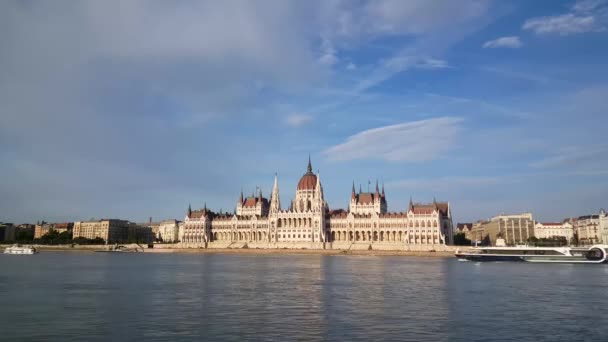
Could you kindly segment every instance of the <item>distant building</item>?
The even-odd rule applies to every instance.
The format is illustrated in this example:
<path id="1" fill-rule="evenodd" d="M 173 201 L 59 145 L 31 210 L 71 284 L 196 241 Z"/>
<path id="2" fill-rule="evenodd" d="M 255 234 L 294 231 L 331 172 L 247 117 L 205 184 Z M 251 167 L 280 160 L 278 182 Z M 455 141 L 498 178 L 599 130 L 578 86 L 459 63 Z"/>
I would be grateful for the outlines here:
<path id="1" fill-rule="evenodd" d="M 149 220 L 147 223 L 141 223 L 137 225 L 144 227 L 149 227 L 154 237 L 154 239 L 153 240 L 157 238 L 159 236 L 160 222 L 153 222 L 151 216 Z"/>
<path id="2" fill-rule="evenodd" d="M 103 239 L 106 244 L 121 243 L 125 243 L 129 241 L 129 238 L 135 239 L 144 236 L 148 239 L 152 234 L 151 229 L 148 227 L 142 228 L 134 223 L 125 220 L 113 219 L 103 219 L 95 221 L 83 221 L 75 222 L 73 228 L 73 239 L 82 238 L 92 239 L 99 238 Z"/>
<path id="3" fill-rule="evenodd" d="M 179 242 L 183 241 L 185 226 L 185 222 L 181 221 L 179 221 L 178 226 L 178 242 Z"/>
<path id="4" fill-rule="evenodd" d="M 569 244 L 574 232 L 573 225 L 566 221 L 564 222 L 545 222 L 543 223 L 537 222 L 534 227 L 534 234 L 536 238 L 541 239 L 550 239 L 558 237 L 564 237 Z"/>
<path id="5" fill-rule="evenodd" d="M 151 243 L 155 240 L 156 236 L 152 228 L 153 227 L 132 223 L 130 223 L 128 230 L 128 236 L 127 240 L 122 242 L 135 243 L 140 243 L 147 244 Z"/>
<path id="6" fill-rule="evenodd" d="M 34 239 L 38 239 L 52 230 L 56 231 L 60 233 L 68 231 L 72 231 L 73 227 L 72 221 L 67 223 L 55 223 L 51 224 L 47 223 L 43 223 L 35 225 L 34 232 Z"/>
<path id="7" fill-rule="evenodd" d="M 473 227 L 473 223 L 458 223 L 456 229 L 455 233 L 463 233 L 467 239 L 472 240 L 471 237 L 471 231 Z"/>
<path id="8" fill-rule="evenodd" d="M 474 224 L 470 232 L 472 241 L 479 241 L 484 244 L 489 245 L 496 245 L 497 238 L 502 237 L 507 245 L 525 244 L 529 237 L 534 236 L 534 221 L 531 213 L 524 213 L 513 215 L 502 215 L 496 216 L 487 221 L 481 221 Z"/>
<path id="9" fill-rule="evenodd" d="M 3 242 L 11 242 L 15 240 L 15 234 L 16 230 L 14 225 L 11 223 L 0 223 L 0 241 Z"/>
<path id="10" fill-rule="evenodd" d="M 17 226 L 16 229 L 17 231 L 26 232 L 32 236 L 34 236 L 35 230 L 35 225 L 33 224 L 29 224 L 25 223 Z"/>
<path id="11" fill-rule="evenodd" d="M 179 227 L 180 221 L 173 219 L 171 220 L 167 220 L 160 222 L 157 234 L 156 233 L 156 238 L 164 242 L 173 243 L 179 241 Z"/>
<path id="12" fill-rule="evenodd" d="M 574 231 L 577 235 L 579 244 L 584 245 L 591 245 L 596 244 L 600 242 L 601 235 L 600 228 L 600 215 L 587 215 L 583 216 L 580 216 L 572 220 L 574 228 Z"/>
<path id="13" fill-rule="evenodd" d="M 600 225 L 601 243 L 606 244 L 608 244 L 608 215 L 604 209 L 601 209 L 599 215 Z"/>

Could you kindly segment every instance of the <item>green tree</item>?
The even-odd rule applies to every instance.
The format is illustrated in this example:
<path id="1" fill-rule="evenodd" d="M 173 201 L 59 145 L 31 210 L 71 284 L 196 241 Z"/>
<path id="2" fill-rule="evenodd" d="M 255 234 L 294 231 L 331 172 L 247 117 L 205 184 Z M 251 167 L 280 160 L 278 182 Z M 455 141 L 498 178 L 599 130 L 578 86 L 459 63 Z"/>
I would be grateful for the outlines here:
<path id="1" fill-rule="evenodd" d="M 465 234 L 463 233 L 458 233 L 454 235 L 454 243 L 455 245 L 466 246 L 470 246 L 471 244 L 471 240 L 467 239 Z"/>
<path id="2" fill-rule="evenodd" d="M 33 231 L 25 229 L 18 229 L 15 235 L 15 238 L 16 242 L 21 243 L 31 243 L 34 239 L 34 235 Z"/>
<path id="3" fill-rule="evenodd" d="M 530 236 L 527 240 L 528 243 L 533 245 L 535 246 L 539 243 L 539 239 L 534 236 Z"/>

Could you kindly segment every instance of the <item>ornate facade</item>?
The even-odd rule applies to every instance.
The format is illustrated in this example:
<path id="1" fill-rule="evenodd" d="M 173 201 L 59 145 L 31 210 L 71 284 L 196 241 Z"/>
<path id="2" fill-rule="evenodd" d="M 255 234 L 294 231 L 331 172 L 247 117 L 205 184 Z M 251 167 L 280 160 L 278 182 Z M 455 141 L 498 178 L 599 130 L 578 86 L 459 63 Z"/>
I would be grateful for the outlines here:
<path id="1" fill-rule="evenodd" d="M 387 211 L 387 203 L 384 187 L 380 190 L 377 183 L 374 193 L 355 192 L 354 183 L 351 193 L 351 198 L 348 211 L 342 209 L 330 211 L 327 203 L 324 198 L 320 175 L 313 173 L 311 163 L 309 158 L 307 170 L 298 183 L 295 196 L 288 209 L 282 209 L 280 204 L 278 180 L 276 174 L 270 200 L 263 197 L 261 191 L 244 199 L 241 191 L 234 214 L 216 214 L 205 208 L 193 211 L 189 206 L 180 235 L 180 241 L 187 245 L 201 247 L 211 242 L 231 244 L 280 243 L 309 243 L 325 247 L 332 243 L 358 243 L 404 245 L 442 245 L 451 244 L 453 235 L 452 218 L 449 203 L 434 201 L 428 204 L 414 204 L 411 200 L 406 211 L 391 213 Z"/>

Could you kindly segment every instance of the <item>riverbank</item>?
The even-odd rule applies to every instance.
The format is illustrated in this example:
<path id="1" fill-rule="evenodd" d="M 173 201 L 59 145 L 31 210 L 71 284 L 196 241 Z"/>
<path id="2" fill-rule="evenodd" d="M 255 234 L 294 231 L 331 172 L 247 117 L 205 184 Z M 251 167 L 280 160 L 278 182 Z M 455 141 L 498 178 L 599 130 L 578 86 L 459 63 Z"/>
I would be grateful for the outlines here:
<path id="1" fill-rule="evenodd" d="M 373 256 L 406 256 L 429 257 L 453 257 L 455 253 L 448 251 L 402 251 L 396 250 L 392 251 L 388 250 L 349 250 L 327 249 L 255 249 L 241 248 L 237 249 L 221 248 L 205 249 L 201 248 L 197 249 L 193 248 L 174 248 L 172 249 L 146 249 L 144 253 L 176 253 L 199 254 L 238 254 L 257 255 L 280 254 L 295 254 L 318 255 L 350 255 Z"/>
<path id="2" fill-rule="evenodd" d="M 236 254 L 253 255 L 286 254 L 323 255 L 349 255 L 372 256 L 405 256 L 428 257 L 453 257 L 456 247 L 452 246 L 444 246 L 448 249 L 439 251 L 433 250 L 366 250 L 356 249 L 352 250 L 340 249 L 317 249 L 259 248 L 185 248 L 173 247 L 165 248 L 143 248 L 144 253 L 162 254 L 167 253 L 198 254 Z M 109 249 L 107 245 L 34 245 L 39 251 L 48 252 L 92 252 Z M 128 248 L 134 248 L 138 245 L 124 245 Z M 0 245 L 2 249 L 11 245 Z"/>

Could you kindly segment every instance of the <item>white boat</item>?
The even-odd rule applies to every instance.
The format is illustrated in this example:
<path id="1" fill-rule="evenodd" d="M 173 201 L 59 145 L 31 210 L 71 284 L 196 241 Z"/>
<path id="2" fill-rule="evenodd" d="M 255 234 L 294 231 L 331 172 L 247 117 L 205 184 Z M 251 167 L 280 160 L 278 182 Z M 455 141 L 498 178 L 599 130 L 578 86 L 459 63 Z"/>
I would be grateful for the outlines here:
<path id="1" fill-rule="evenodd" d="M 530 247 L 526 246 L 508 247 L 478 247 L 463 251 L 457 250 L 454 255 L 461 260 L 476 261 L 509 261 L 526 262 L 549 263 L 583 263 L 587 264 L 608 263 L 608 245 L 595 245 L 590 247 Z"/>
<path id="2" fill-rule="evenodd" d="M 29 246 L 25 246 L 13 245 L 13 246 L 5 248 L 4 253 L 5 254 L 22 254 L 29 255 L 37 253 L 37 252 L 36 248 Z"/>

